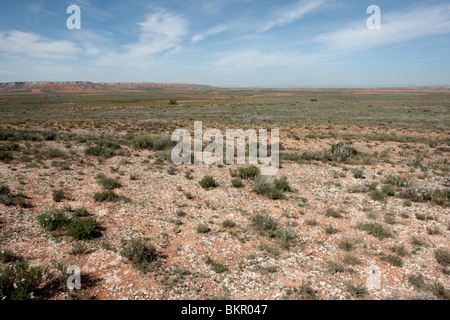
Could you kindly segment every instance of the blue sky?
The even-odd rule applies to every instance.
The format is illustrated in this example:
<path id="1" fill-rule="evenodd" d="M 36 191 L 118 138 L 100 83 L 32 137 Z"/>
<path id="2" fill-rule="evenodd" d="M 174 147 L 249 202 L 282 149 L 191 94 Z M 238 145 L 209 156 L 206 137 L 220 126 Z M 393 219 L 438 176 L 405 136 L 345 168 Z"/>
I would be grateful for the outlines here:
<path id="1" fill-rule="evenodd" d="M 448 0 L 387 0 L 197 0 L 122 0 L 36 0 L 32 1 L 14 0 L 0 0 L 0 82 L 21 81 L 68 81 L 193 83 L 223 86 L 302 87 L 346 87 L 450 85 L 450 4 Z M 69 30 L 66 26 L 67 6 L 77 4 L 81 10 L 81 30 Z M 381 30 L 369 30 L 365 24 L 369 16 L 366 12 L 369 5 L 378 5 L 381 10 Z"/>

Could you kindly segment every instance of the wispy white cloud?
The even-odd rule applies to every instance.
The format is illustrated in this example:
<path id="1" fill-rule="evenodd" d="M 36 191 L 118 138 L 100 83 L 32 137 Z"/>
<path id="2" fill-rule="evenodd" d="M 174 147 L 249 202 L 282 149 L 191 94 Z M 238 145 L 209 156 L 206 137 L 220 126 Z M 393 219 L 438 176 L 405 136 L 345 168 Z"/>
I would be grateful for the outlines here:
<path id="1" fill-rule="evenodd" d="M 292 22 L 296 20 L 300 19 L 307 14 L 317 9 L 326 3 L 326 0 L 300 0 L 293 6 L 285 9 L 279 13 L 277 18 L 271 21 L 264 27 L 262 29 L 263 32 L 277 26 L 281 26 Z"/>
<path id="2" fill-rule="evenodd" d="M 220 25 L 210 29 L 206 32 L 201 34 L 198 34 L 192 37 L 191 42 L 194 43 L 198 42 L 205 39 L 210 36 L 213 35 L 226 31 L 229 27 L 226 25 Z"/>
<path id="3" fill-rule="evenodd" d="M 48 39 L 32 32 L 25 32 L 15 30 L 8 32 L 0 32 L 0 52 L 2 52 L 15 55 L 20 54 L 37 58 L 50 59 L 55 59 L 57 60 L 74 58 L 81 52 L 81 48 L 76 44 L 72 42 L 60 40 L 57 41 Z"/>
<path id="4" fill-rule="evenodd" d="M 364 21 L 353 23 L 351 27 L 344 28 L 336 31 L 321 34 L 315 37 L 313 41 L 323 46 L 321 50 L 332 52 L 349 52 L 358 51 L 389 44 L 407 41 L 428 36 L 446 33 L 450 32 L 450 5 L 441 5 L 439 6 L 431 6 L 417 8 L 409 12 L 387 13 L 382 15 L 382 22 L 380 30 L 369 30 L 366 26 Z"/>
<path id="5" fill-rule="evenodd" d="M 188 23 L 186 19 L 176 14 L 163 11 L 160 11 L 155 13 L 147 15 L 145 21 L 139 24 L 141 30 L 138 42 L 127 46 L 128 51 L 127 55 L 134 58 L 144 59 L 144 60 L 154 54 L 175 48 L 179 46 L 183 38 L 188 32 Z"/>

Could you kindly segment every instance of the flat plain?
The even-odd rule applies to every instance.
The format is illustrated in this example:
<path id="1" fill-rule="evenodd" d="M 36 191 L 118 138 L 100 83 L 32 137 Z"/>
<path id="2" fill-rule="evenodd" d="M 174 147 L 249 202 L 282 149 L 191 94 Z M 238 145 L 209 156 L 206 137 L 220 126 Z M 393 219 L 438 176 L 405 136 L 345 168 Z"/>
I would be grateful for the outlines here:
<path id="1" fill-rule="evenodd" d="M 450 88 L 441 87 L 368 89 L 301 89 L 221 88 L 202 86 L 122 86 L 108 88 L 18 89 L 4 88 L 0 90 L 0 290 L 4 299 L 281 299 L 450 299 L 450 219 L 449 214 Z M 248 165 L 172 164 L 170 157 L 172 132 L 179 127 L 193 131 L 194 121 L 203 121 L 203 129 L 280 129 L 280 169 L 275 177 L 260 177 L 259 169 Z M 69 291 L 66 286 L 66 269 L 70 264 L 81 268 L 81 290 Z"/>

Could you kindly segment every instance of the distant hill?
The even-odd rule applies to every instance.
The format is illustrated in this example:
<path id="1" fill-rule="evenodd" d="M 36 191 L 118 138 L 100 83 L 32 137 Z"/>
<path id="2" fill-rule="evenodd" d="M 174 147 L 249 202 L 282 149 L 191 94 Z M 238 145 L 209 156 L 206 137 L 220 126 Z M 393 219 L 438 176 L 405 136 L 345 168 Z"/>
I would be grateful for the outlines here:
<path id="1" fill-rule="evenodd" d="M 97 83 L 86 81 L 74 81 L 72 82 L 20 82 L 0 83 L 0 91 L 29 90 L 35 90 L 66 91 L 76 91 L 99 90 L 114 90 L 135 89 L 156 88 L 196 90 L 203 89 L 212 89 L 212 86 L 192 84 L 174 83 L 151 83 L 147 82 L 143 83 L 136 82 L 128 83 Z"/>

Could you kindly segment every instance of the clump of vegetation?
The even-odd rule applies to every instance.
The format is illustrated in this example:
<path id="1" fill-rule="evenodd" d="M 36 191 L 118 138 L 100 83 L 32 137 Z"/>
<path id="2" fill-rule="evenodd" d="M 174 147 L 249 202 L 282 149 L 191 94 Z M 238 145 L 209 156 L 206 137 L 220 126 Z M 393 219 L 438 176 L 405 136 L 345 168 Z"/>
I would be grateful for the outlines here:
<path id="1" fill-rule="evenodd" d="M 57 231 L 61 232 L 63 235 L 67 230 L 67 234 L 75 239 L 80 240 L 95 238 L 101 236 L 101 229 L 99 224 L 94 217 L 87 217 L 84 215 L 80 215 L 79 211 L 74 211 L 72 217 L 69 217 L 65 211 L 61 210 L 56 210 L 52 212 L 38 215 L 38 223 L 46 230 L 50 232 Z"/>
<path id="2" fill-rule="evenodd" d="M 237 225 L 236 224 L 233 220 L 228 219 L 222 222 L 222 226 L 226 228 L 233 228 Z"/>
<path id="3" fill-rule="evenodd" d="M 399 187 L 403 187 L 408 186 L 409 183 L 407 179 L 399 176 L 388 175 L 385 181 L 388 184 L 394 185 Z"/>
<path id="4" fill-rule="evenodd" d="M 259 194 L 263 194 L 272 199 L 280 199 L 284 197 L 284 191 L 291 191 L 291 188 L 285 176 L 279 179 L 272 181 L 270 177 L 258 175 L 255 180 L 255 184 L 253 190 Z"/>
<path id="5" fill-rule="evenodd" d="M 358 225 L 358 228 L 376 237 L 380 240 L 382 240 L 386 238 L 391 236 L 391 233 L 382 225 L 378 223 L 364 223 Z"/>
<path id="6" fill-rule="evenodd" d="M 252 224 L 256 231 L 258 231 L 260 234 L 268 236 L 272 238 L 276 238 L 281 244 L 285 248 L 289 248 L 290 244 L 294 238 L 294 234 L 290 230 L 286 229 L 279 228 L 277 222 L 273 218 L 266 214 L 259 214 L 259 213 L 252 216 Z"/>
<path id="7" fill-rule="evenodd" d="M 115 179 L 107 177 L 103 174 L 98 174 L 96 178 L 103 187 L 104 188 L 107 190 L 113 190 L 121 187 L 121 183 Z"/>
<path id="8" fill-rule="evenodd" d="M 38 293 L 40 287 L 43 281 L 43 272 L 41 268 L 37 267 L 30 267 L 27 261 L 21 260 L 16 263 L 9 265 L 4 268 L 0 268 L 0 300 L 24 300 L 41 299 Z"/>
<path id="9" fill-rule="evenodd" d="M 206 233 L 210 231 L 211 229 L 205 224 L 199 224 L 196 229 L 198 233 Z"/>
<path id="10" fill-rule="evenodd" d="M 260 232 L 262 234 L 266 234 L 272 237 L 273 236 L 275 235 L 275 231 L 277 228 L 277 224 L 275 220 L 273 218 L 266 214 L 260 214 L 258 213 L 252 217 L 252 224 L 256 230 Z"/>
<path id="11" fill-rule="evenodd" d="M 331 225 L 326 225 L 324 228 L 325 232 L 328 234 L 334 234 L 339 232 L 339 230 L 333 226 Z"/>
<path id="12" fill-rule="evenodd" d="M 364 176 L 364 170 L 360 168 L 352 168 L 351 171 L 353 174 L 354 178 L 358 179 L 362 179 L 366 178 Z"/>
<path id="13" fill-rule="evenodd" d="M 400 256 L 389 254 L 384 254 L 383 256 L 382 254 L 381 260 L 382 260 L 389 263 L 390 264 L 397 267 L 402 267 L 403 265 L 403 261 Z"/>
<path id="14" fill-rule="evenodd" d="M 279 179 L 275 179 L 274 181 L 274 185 L 276 189 L 286 192 L 292 191 L 292 189 L 289 184 L 286 177 L 284 176 Z"/>
<path id="15" fill-rule="evenodd" d="M 332 208 L 328 208 L 326 211 L 325 216 L 337 218 L 341 218 L 343 217 L 340 213 L 333 209 Z"/>
<path id="16" fill-rule="evenodd" d="M 233 186 L 233 187 L 238 188 L 242 188 L 244 185 L 241 178 L 235 178 L 231 180 L 231 182 Z"/>
<path id="17" fill-rule="evenodd" d="M 294 287 L 293 292 L 291 292 L 287 293 L 290 294 L 292 299 L 301 300 L 318 300 L 319 298 L 317 294 L 317 291 L 312 288 L 312 284 L 309 280 L 309 282 L 302 282 L 298 289 Z"/>
<path id="18" fill-rule="evenodd" d="M 200 181 L 199 182 L 200 186 L 206 190 L 208 190 L 212 188 L 218 187 L 218 184 L 212 176 L 206 176 Z"/>
<path id="19" fill-rule="evenodd" d="M 330 155 L 332 161 L 336 161 L 340 162 L 344 161 L 349 158 L 358 153 L 357 150 L 352 147 L 346 146 L 344 143 L 340 142 L 341 143 L 334 144 L 331 146 Z"/>
<path id="20" fill-rule="evenodd" d="M 98 192 L 94 193 L 94 200 L 98 202 L 117 202 L 120 198 L 121 197 L 114 192 L 115 191 L 109 190 L 104 190 L 106 191 Z"/>
<path id="21" fill-rule="evenodd" d="M 66 196 L 65 190 L 61 189 L 56 189 L 58 190 L 52 190 L 52 197 L 55 202 L 60 202 L 65 199 L 67 199 L 67 194 Z"/>
<path id="22" fill-rule="evenodd" d="M 373 200 L 381 201 L 385 201 L 387 197 L 387 195 L 383 192 L 379 190 L 374 190 L 370 192 L 370 195 Z"/>
<path id="23" fill-rule="evenodd" d="M 13 194 L 10 190 L 8 186 L 1 185 L 0 188 L 0 203 L 1 203 L 7 206 L 20 206 L 24 208 L 27 208 L 31 206 L 27 200 L 28 199 L 25 195 L 21 193 L 17 194 Z"/>
<path id="24" fill-rule="evenodd" d="M 104 145 L 97 144 L 96 146 L 92 146 L 85 149 L 85 153 L 88 155 L 99 156 L 107 158 L 109 157 L 113 157 L 115 154 L 114 150 Z"/>
<path id="25" fill-rule="evenodd" d="M 206 261 L 206 263 L 210 265 L 211 266 L 213 271 L 217 273 L 222 273 L 228 270 L 227 266 L 224 265 L 218 262 L 213 260 L 208 257 Z"/>
<path id="26" fill-rule="evenodd" d="M 156 151 L 160 151 L 170 149 L 175 145 L 170 136 L 154 135 L 140 135 L 135 137 L 132 141 L 132 145 L 137 149 L 144 149 Z"/>
<path id="27" fill-rule="evenodd" d="M 348 239 L 343 239 L 338 243 L 338 247 L 343 250 L 349 252 L 355 250 L 355 241 Z"/>
<path id="28" fill-rule="evenodd" d="M 95 238 L 99 237 L 101 234 L 100 230 L 100 226 L 94 217 L 88 217 L 86 218 L 81 218 L 75 219 L 71 221 L 68 227 L 68 234 L 74 238 L 74 239 L 81 240 Z"/>
<path id="29" fill-rule="evenodd" d="M 434 255 L 438 263 L 445 267 L 449 267 L 450 265 L 450 250 L 441 248 L 442 249 L 439 249 L 435 250 Z"/>
<path id="30" fill-rule="evenodd" d="M 149 243 L 147 239 L 138 238 L 134 238 L 128 245 L 124 246 L 120 254 L 122 256 L 126 258 L 132 262 L 141 272 L 146 273 L 150 271 L 152 266 L 157 260 L 159 256 L 155 247 Z"/>
<path id="31" fill-rule="evenodd" d="M 239 177 L 242 179 L 253 179 L 257 177 L 260 173 L 260 169 L 257 167 L 253 165 L 250 166 L 241 168 L 238 169 L 238 171 Z"/>
<path id="32" fill-rule="evenodd" d="M 58 210 L 55 211 L 50 213 L 48 213 L 39 215 L 38 218 L 39 225 L 41 225 L 45 230 L 49 231 L 53 231 L 66 228 L 69 224 L 70 223 L 70 219 L 66 216 L 65 212 Z"/>
<path id="33" fill-rule="evenodd" d="M 348 284 L 347 287 L 347 289 L 351 295 L 358 298 L 362 298 L 366 297 L 367 293 L 367 290 L 363 284 L 357 285 L 352 284 Z"/>

